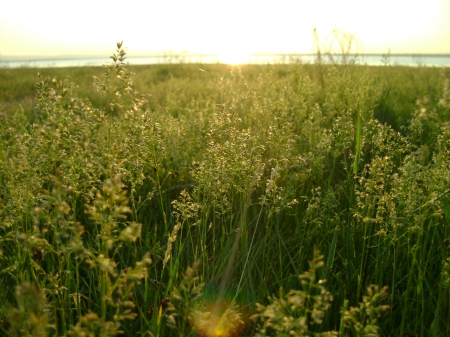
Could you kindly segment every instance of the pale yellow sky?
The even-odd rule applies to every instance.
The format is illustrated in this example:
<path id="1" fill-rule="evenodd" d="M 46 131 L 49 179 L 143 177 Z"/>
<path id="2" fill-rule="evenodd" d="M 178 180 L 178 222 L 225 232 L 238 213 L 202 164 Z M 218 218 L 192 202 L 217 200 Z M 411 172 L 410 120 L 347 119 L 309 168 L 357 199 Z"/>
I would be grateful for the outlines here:
<path id="1" fill-rule="evenodd" d="M 313 42 L 312 32 L 315 27 L 323 40 L 335 26 L 353 34 L 363 43 L 359 53 L 385 53 L 390 47 L 391 53 L 450 53 L 450 0 L 310 0 L 252 0 L 129 0 L 125 1 L 107 0 L 0 0 L 0 56 L 28 56 L 91 55 L 108 56 L 113 52 L 117 41 L 123 40 L 130 56 L 169 51 L 180 52 L 221 54 L 236 57 L 253 53 L 307 53 L 312 51 Z"/>

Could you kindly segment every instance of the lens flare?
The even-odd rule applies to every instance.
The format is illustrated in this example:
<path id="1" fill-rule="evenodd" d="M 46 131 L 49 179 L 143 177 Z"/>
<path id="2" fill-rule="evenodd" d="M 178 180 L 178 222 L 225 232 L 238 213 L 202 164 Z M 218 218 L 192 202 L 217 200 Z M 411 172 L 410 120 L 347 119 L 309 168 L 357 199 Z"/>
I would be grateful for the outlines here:
<path id="1" fill-rule="evenodd" d="M 238 337 L 243 331 L 244 327 L 244 323 L 241 317 L 241 313 L 237 311 L 237 306 L 233 307 L 226 307 L 223 303 L 217 302 L 212 305 L 206 306 L 203 311 L 196 309 L 191 312 L 191 323 L 193 328 L 199 336 L 206 337 Z M 213 310 L 208 310 L 210 308 Z"/>

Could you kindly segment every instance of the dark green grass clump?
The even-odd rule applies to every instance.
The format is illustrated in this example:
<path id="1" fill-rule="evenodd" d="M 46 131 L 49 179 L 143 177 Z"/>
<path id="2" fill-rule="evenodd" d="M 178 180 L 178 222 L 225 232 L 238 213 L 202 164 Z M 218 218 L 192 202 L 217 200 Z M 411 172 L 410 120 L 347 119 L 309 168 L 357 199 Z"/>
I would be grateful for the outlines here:
<path id="1" fill-rule="evenodd" d="M 240 335 L 275 336 L 364 336 L 449 335 L 450 315 L 450 95 L 449 75 L 435 68 L 369 67 L 354 65 L 282 65 L 276 66 L 168 65 L 127 67 L 121 43 L 111 64 L 103 68 L 43 69 L 38 77 L 36 69 L 0 69 L 0 306 L 1 334 L 13 336 L 171 336 L 235 336 Z"/>

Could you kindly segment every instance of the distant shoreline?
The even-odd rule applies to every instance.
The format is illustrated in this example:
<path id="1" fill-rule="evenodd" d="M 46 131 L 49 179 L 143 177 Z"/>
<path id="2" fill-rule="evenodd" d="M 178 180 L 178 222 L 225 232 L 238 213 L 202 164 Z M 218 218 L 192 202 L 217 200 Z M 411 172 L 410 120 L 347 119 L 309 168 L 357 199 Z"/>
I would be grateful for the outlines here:
<path id="1" fill-rule="evenodd" d="M 92 59 L 105 60 L 110 59 L 109 57 L 94 55 L 71 55 L 49 56 L 41 56 L 37 55 L 27 56 L 20 56 L 8 55 L 4 56 L 0 55 L 0 62 L 25 62 L 48 61 L 63 61 Z M 212 54 L 186 53 L 174 53 L 145 54 L 139 55 L 128 56 L 127 59 L 156 58 L 172 58 L 176 57 L 187 58 L 218 57 L 222 54 L 210 53 Z M 450 53 L 439 54 L 441 53 L 434 54 L 432 53 L 392 53 L 388 54 L 384 53 L 353 53 L 349 56 L 374 57 L 388 55 L 391 57 L 439 57 L 450 58 Z M 316 56 L 318 53 L 252 53 L 247 56 L 252 57 L 307 57 Z M 344 55 L 336 53 L 332 55 L 338 57 Z M 325 56 L 328 54 L 323 54 L 321 55 Z"/>

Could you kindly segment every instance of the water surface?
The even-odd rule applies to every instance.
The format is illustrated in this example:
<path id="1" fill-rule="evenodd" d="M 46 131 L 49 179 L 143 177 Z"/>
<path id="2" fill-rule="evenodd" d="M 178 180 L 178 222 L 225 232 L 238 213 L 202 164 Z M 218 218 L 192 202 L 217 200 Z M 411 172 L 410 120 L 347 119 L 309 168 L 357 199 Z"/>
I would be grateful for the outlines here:
<path id="1" fill-rule="evenodd" d="M 193 63 L 202 64 L 229 63 L 270 64 L 313 63 L 317 61 L 317 54 L 253 54 L 246 56 L 241 56 L 233 60 L 220 55 L 198 55 L 182 53 L 184 54 L 162 55 L 156 55 L 144 57 L 128 57 L 126 61 L 131 65 Z M 332 62 L 341 63 L 341 62 L 371 65 L 382 65 L 419 66 L 442 67 L 450 67 L 450 55 L 399 54 L 391 55 L 387 58 L 380 54 L 363 54 L 361 55 L 352 55 L 345 57 L 342 55 L 333 55 L 332 59 L 323 54 L 321 62 L 328 63 Z M 56 59 L 5 60 L 0 60 L 0 67 L 16 68 L 21 67 L 36 67 L 40 68 L 51 67 L 69 67 L 92 66 L 101 66 L 112 62 L 110 58 L 70 58 Z"/>

